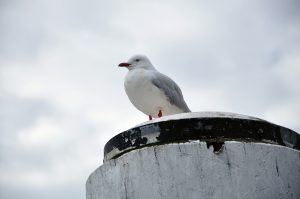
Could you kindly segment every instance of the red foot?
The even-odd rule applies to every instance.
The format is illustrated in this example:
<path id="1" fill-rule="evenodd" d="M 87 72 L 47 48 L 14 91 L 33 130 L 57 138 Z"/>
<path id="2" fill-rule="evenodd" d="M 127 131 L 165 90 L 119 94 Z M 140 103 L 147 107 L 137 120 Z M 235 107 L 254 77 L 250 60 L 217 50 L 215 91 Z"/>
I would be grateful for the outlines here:
<path id="1" fill-rule="evenodd" d="M 162 111 L 160 109 L 158 115 L 159 118 L 162 117 Z"/>
<path id="2" fill-rule="evenodd" d="M 149 120 L 152 120 L 152 116 L 150 114 L 149 116 Z"/>

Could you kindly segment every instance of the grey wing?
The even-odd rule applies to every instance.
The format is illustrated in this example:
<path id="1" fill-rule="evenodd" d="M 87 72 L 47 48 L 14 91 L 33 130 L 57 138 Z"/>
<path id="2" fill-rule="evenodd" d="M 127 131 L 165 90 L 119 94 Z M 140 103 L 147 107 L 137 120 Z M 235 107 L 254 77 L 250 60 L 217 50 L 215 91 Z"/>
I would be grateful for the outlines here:
<path id="1" fill-rule="evenodd" d="M 162 73 L 156 72 L 152 79 L 152 83 L 157 87 L 163 91 L 169 100 L 171 104 L 172 104 L 178 107 L 184 111 L 185 112 L 191 112 L 186 103 L 184 100 L 182 93 L 178 85 L 170 78 Z"/>

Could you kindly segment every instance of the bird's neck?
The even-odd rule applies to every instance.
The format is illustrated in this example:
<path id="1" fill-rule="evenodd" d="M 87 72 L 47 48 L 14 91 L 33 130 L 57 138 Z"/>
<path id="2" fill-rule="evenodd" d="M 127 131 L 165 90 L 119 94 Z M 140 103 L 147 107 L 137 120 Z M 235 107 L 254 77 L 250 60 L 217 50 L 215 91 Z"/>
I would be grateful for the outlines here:
<path id="1" fill-rule="evenodd" d="M 150 66 L 141 66 L 137 68 L 132 68 L 128 70 L 130 71 L 141 71 L 139 70 L 148 71 L 156 71 L 156 70 L 152 65 Z"/>

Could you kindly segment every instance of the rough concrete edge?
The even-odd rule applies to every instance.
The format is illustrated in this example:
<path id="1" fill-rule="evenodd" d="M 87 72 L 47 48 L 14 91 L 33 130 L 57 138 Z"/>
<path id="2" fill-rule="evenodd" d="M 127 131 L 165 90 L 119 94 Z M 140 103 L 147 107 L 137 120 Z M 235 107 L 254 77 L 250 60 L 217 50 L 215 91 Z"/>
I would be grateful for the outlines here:
<path id="1" fill-rule="evenodd" d="M 183 113 L 166 116 L 160 118 L 156 118 L 152 120 L 141 123 L 133 127 L 134 128 L 142 126 L 151 124 L 156 123 L 167 121 L 179 120 L 184 119 L 203 118 L 234 118 L 251 120 L 262 121 L 268 122 L 268 121 L 258 118 L 241 114 L 234 113 L 230 112 L 210 112 L 206 111 L 208 112 L 195 112 Z"/>
<path id="2" fill-rule="evenodd" d="M 167 142 L 156 142 L 148 144 L 143 145 L 138 147 L 131 147 L 124 150 L 120 153 L 116 153 L 114 150 L 111 154 L 113 154 L 114 155 L 110 155 L 110 153 L 106 154 L 103 159 L 103 163 L 108 162 L 106 161 L 114 160 L 122 156 L 135 150 L 139 150 L 148 147 L 158 146 L 168 144 L 190 143 L 195 142 L 204 142 L 208 145 L 210 144 L 214 145 L 214 143 L 221 143 L 233 141 L 234 142 L 254 143 L 259 143 L 275 145 L 287 148 L 290 148 L 294 150 L 299 151 L 299 150 L 286 146 L 284 146 L 272 140 L 262 139 L 264 140 L 258 140 L 250 138 L 242 138 L 238 139 L 230 138 L 210 138 L 212 139 L 198 140 L 179 140 Z"/>
<path id="3" fill-rule="evenodd" d="M 186 144 L 190 143 L 191 144 L 195 144 L 206 143 L 207 147 L 208 150 L 212 150 L 215 154 L 219 154 L 221 152 L 217 151 L 214 151 L 214 149 L 210 149 L 210 144 L 209 146 L 208 141 L 192 140 L 185 140 L 185 142 L 173 142 L 160 144 L 146 145 L 140 148 L 137 149 L 139 150 L 143 150 L 147 148 L 151 148 L 151 147 L 167 145 L 178 144 Z M 86 192 L 86 196 L 87 194 L 87 187 L 90 180 L 94 173 L 98 171 L 102 166 L 111 164 L 116 165 L 116 161 L 118 161 L 118 159 L 135 152 L 138 150 L 131 150 L 124 153 L 122 154 L 117 157 L 110 159 L 104 162 L 103 163 L 103 164 L 99 166 L 89 175 L 85 184 Z M 227 140 L 222 143 L 222 145 L 226 145 L 226 143 L 250 143 L 266 145 L 272 145 L 275 147 L 283 148 L 296 152 L 300 152 L 299 150 L 288 147 L 274 143 L 273 141 L 269 142 L 266 139 L 266 142 L 254 142 L 251 140 L 248 141 L 250 142 L 246 142 L 241 140 Z"/>

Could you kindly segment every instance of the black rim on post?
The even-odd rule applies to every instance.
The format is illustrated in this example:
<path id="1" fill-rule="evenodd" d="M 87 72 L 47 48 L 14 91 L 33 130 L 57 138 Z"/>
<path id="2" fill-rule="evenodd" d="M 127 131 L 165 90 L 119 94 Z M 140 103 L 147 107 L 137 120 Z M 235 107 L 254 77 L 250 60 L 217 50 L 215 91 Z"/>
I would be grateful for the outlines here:
<path id="1" fill-rule="evenodd" d="M 116 158 L 125 153 L 135 149 L 153 145 L 159 145 L 167 143 L 185 142 L 195 140 L 211 143 L 213 142 L 218 143 L 226 141 L 258 142 L 275 144 L 284 146 L 298 150 L 300 150 L 300 135 L 297 133 L 287 128 L 268 122 L 267 121 L 249 117 L 249 119 L 237 116 L 235 117 L 198 117 L 173 119 L 143 124 L 118 134 L 107 142 L 104 149 L 104 161 Z"/>

